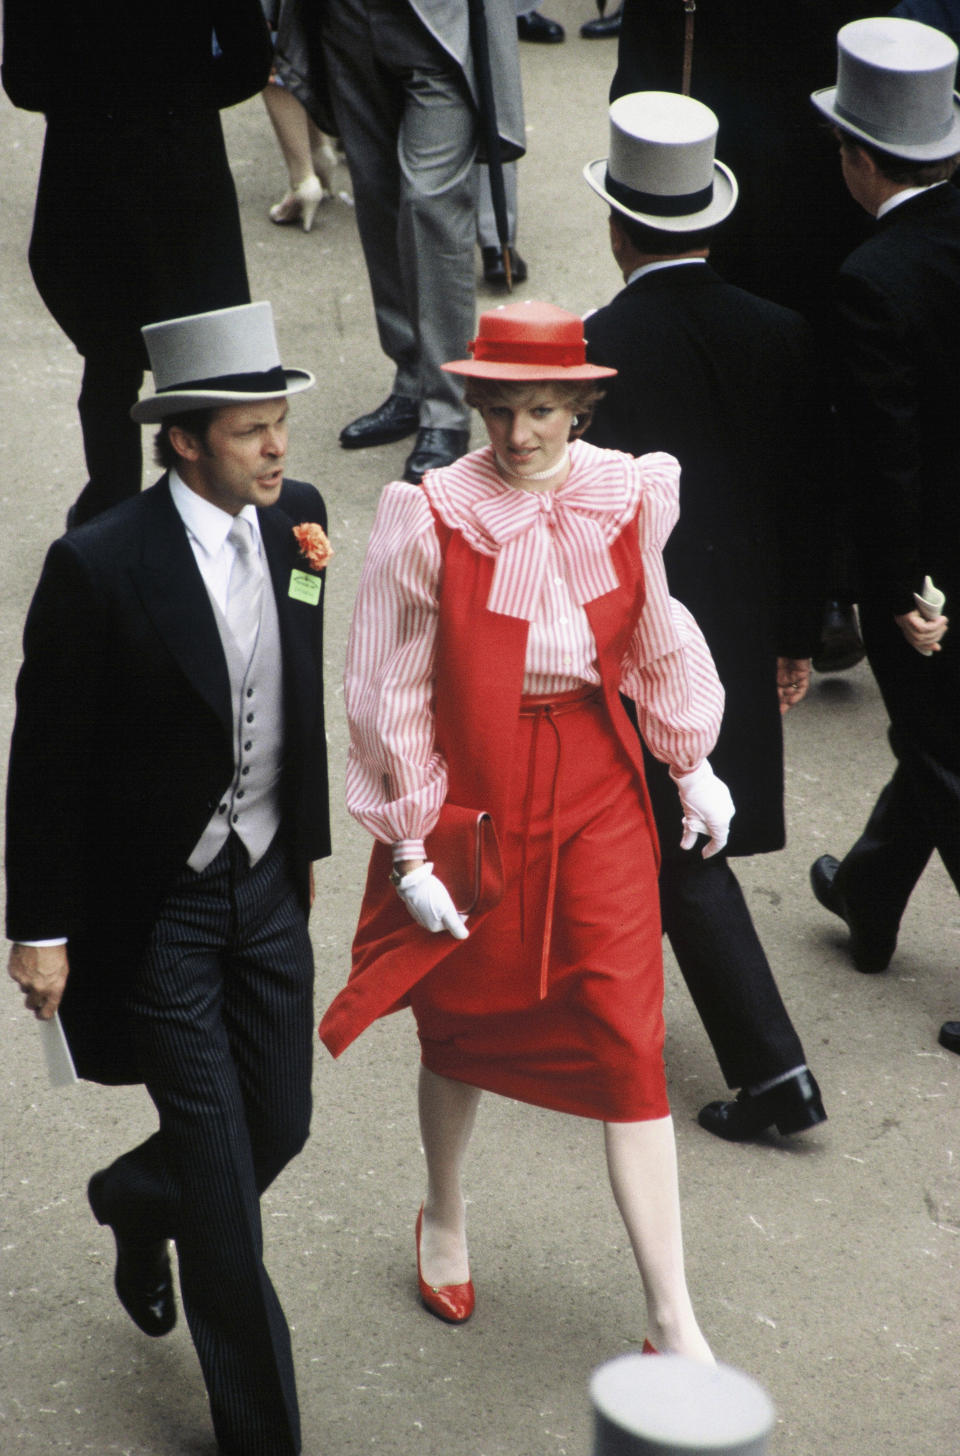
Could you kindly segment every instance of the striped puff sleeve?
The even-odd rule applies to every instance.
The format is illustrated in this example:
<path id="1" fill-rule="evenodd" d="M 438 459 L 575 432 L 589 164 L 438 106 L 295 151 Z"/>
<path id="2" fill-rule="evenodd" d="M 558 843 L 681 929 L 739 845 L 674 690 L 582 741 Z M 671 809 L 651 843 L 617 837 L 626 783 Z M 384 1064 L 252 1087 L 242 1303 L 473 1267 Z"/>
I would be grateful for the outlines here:
<path id="1" fill-rule="evenodd" d="M 420 487 L 394 481 L 382 494 L 366 555 L 349 634 L 344 685 L 350 740 L 345 778 L 348 811 L 377 839 L 394 845 L 394 859 L 424 858 L 423 839 L 435 824 L 447 792 L 447 765 L 434 746 L 433 681 L 435 676 L 439 581 L 442 559 L 430 508 Z"/>
<path id="2" fill-rule="evenodd" d="M 638 519 L 640 546 L 645 578 L 645 604 L 622 664 L 621 691 L 636 703 L 640 731 L 650 751 L 677 775 L 691 771 L 708 755 L 717 740 L 725 697 L 708 646 L 690 612 L 669 594 L 661 550 L 679 516 L 679 466 L 671 456 L 654 454 L 641 457 L 635 464 L 641 474 L 642 494 Z"/>

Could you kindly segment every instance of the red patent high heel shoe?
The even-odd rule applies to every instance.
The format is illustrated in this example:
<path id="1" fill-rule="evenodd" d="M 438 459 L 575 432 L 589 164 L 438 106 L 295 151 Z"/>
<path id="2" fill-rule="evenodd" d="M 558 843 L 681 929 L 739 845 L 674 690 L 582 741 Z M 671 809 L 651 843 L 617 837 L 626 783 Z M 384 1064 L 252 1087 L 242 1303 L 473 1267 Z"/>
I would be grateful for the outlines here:
<path id="1" fill-rule="evenodd" d="M 420 1251 L 423 1211 L 422 1205 L 417 1215 L 415 1235 L 416 1240 L 418 1285 L 420 1297 L 427 1310 L 442 1320 L 452 1323 L 463 1323 L 472 1315 L 475 1305 L 475 1292 L 472 1279 L 460 1284 L 434 1287 L 424 1281 L 421 1269 Z"/>
<path id="2" fill-rule="evenodd" d="M 660 1352 L 652 1345 L 648 1339 L 644 1339 L 641 1353 L 644 1355 L 656 1355 Z"/>

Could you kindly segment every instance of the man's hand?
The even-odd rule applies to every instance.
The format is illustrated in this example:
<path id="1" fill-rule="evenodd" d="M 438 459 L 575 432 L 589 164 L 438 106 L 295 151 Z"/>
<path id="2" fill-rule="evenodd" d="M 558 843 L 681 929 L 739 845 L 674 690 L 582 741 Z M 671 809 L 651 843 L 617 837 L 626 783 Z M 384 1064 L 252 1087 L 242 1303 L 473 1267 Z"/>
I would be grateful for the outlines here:
<path id="1" fill-rule="evenodd" d="M 949 623 L 947 616 L 940 615 L 930 620 L 925 619 L 919 611 L 915 609 L 905 614 L 895 616 L 895 620 L 908 644 L 923 655 L 941 651 L 940 641 L 947 631 Z"/>
<path id="2" fill-rule="evenodd" d="M 811 659 L 795 659 L 784 657 L 777 657 L 777 688 L 781 715 L 784 714 L 803 699 L 809 687 L 811 666 Z"/>
<path id="3" fill-rule="evenodd" d="M 14 943 L 11 949 L 7 972 L 24 993 L 26 1006 L 40 1020 L 51 1020 L 58 1009 L 69 973 L 69 965 L 66 945 L 30 946 Z"/>

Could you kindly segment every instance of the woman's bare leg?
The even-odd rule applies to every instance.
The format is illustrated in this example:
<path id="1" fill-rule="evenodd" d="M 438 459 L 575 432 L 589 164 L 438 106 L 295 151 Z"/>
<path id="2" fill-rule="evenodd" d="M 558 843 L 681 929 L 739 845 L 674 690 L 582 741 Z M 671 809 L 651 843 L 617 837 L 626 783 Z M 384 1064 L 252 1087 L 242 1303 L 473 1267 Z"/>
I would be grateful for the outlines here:
<path id="1" fill-rule="evenodd" d="M 295 189 L 315 175 L 312 153 L 313 140 L 310 128 L 310 118 L 300 102 L 286 87 L 268 83 L 263 92 L 265 104 L 286 164 L 291 189 Z"/>
<path id="2" fill-rule="evenodd" d="M 672 1117 L 650 1121 L 605 1124 L 606 1155 L 612 1191 L 629 1236 L 644 1287 L 648 1316 L 647 1337 L 659 1352 L 681 1354 L 709 1364 L 714 1359 L 695 1318 L 685 1279 L 676 1150 Z"/>
<path id="3" fill-rule="evenodd" d="M 421 1269 L 426 1282 L 437 1287 L 465 1282 L 470 1278 L 465 1229 L 465 1208 L 461 1185 L 461 1168 L 472 1131 L 481 1094 L 478 1088 L 438 1075 L 421 1066 L 419 1085 L 419 1110 L 421 1134 L 426 1159 L 427 1181 L 421 1240 Z"/>

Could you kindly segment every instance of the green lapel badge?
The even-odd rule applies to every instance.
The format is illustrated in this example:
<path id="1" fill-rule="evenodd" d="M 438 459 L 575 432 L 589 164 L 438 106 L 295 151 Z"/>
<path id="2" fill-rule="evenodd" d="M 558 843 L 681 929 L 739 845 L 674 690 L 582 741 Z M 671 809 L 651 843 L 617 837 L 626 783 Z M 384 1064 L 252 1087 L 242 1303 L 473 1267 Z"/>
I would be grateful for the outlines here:
<path id="1" fill-rule="evenodd" d="M 288 594 L 292 599 L 314 606 L 318 605 L 321 593 L 321 577 L 294 568 L 291 572 Z"/>

